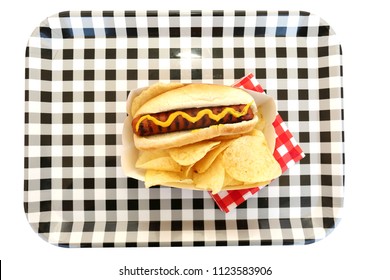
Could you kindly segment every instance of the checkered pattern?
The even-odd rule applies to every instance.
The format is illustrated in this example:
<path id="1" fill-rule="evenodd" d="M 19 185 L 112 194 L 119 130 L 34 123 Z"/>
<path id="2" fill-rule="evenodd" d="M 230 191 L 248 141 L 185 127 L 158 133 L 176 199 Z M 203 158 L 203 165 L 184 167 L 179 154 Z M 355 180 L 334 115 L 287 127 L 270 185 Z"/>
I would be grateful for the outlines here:
<path id="1" fill-rule="evenodd" d="M 288 129 L 286 125 L 282 119 L 280 115 L 277 115 L 275 120 L 273 124 L 277 136 L 275 146 L 274 157 L 279 163 L 283 172 L 287 171 L 293 165 L 304 157 L 304 154 L 301 148 L 296 141 L 292 134 Z"/>
<path id="2" fill-rule="evenodd" d="M 342 66 L 340 45 L 332 29 L 320 18 L 305 12 L 223 11 L 156 11 L 96 12 L 84 11 L 80 12 L 63 12 L 45 19 L 32 33 L 26 48 L 25 111 L 24 208 L 30 225 L 44 239 L 59 246 L 74 247 L 179 246 L 306 244 L 324 238 L 338 223 L 343 202 L 344 179 Z M 278 112 L 307 156 L 276 180 L 228 214 L 222 212 L 206 192 L 159 187 L 145 190 L 143 183 L 124 176 L 120 165 L 122 125 L 126 115 L 125 105 L 129 90 L 160 81 L 200 82 L 230 85 L 248 73 L 253 73 L 267 92 L 277 100 Z"/>
<path id="3" fill-rule="evenodd" d="M 288 130 L 286 125 L 283 121 L 278 113 L 273 123 L 275 130 L 276 136 L 274 156 L 280 165 L 283 173 L 294 164 L 299 161 L 304 157 L 304 153 L 289 130 Z M 214 195 L 209 192 L 221 210 L 227 213 L 242 203 L 252 195 L 265 186 L 258 186 L 260 187 L 243 190 L 222 191 Z M 250 73 L 235 83 L 233 86 L 264 93 L 265 92 L 252 73 Z"/>

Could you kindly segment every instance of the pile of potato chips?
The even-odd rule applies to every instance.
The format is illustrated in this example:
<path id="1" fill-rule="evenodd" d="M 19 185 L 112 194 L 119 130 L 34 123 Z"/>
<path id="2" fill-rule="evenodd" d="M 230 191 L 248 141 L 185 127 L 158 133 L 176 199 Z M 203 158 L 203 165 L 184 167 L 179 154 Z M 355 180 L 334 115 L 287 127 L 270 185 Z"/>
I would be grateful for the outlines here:
<path id="1" fill-rule="evenodd" d="M 256 128 L 251 132 L 244 135 L 239 135 L 219 137 L 176 148 L 164 150 L 153 150 L 141 151 L 134 167 L 145 170 L 145 186 L 149 187 L 157 185 L 163 185 L 182 188 L 186 188 L 211 191 L 214 194 L 222 190 L 229 190 L 242 189 L 266 185 L 272 180 L 281 175 L 281 170 L 280 166 L 273 156 L 267 145 L 267 142 L 262 131 Z"/>

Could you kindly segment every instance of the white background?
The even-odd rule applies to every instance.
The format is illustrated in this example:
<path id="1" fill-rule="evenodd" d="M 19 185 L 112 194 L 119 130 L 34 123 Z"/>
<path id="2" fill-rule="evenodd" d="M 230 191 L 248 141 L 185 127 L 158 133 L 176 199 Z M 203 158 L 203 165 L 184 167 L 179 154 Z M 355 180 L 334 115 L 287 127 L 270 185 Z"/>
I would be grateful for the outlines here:
<path id="1" fill-rule="evenodd" d="M 389 156 L 389 142 L 386 134 L 389 129 L 388 86 L 390 80 L 389 61 L 389 44 L 385 42 L 389 33 L 388 9 L 384 5 L 385 1 L 296 1 L 238 1 L 234 2 L 202 0 L 192 1 L 98 1 L 28 1 L 15 0 L 1 2 L 0 31 L 0 110 L 1 114 L 0 193 L 0 258 L 2 262 L 2 279 L 112 279 L 137 278 L 118 276 L 118 270 L 125 265 L 129 267 L 144 266 L 170 266 L 210 268 L 215 265 L 261 265 L 272 266 L 273 276 L 264 279 L 352 279 L 361 275 L 360 279 L 389 279 L 390 273 L 388 268 L 389 242 L 389 193 L 390 185 L 388 164 Z M 319 15 L 333 27 L 341 43 L 343 51 L 345 108 L 346 166 L 345 204 L 342 220 L 334 232 L 322 241 L 307 246 L 251 247 L 144 248 L 80 249 L 64 249 L 46 243 L 32 231 L 25 217 L 23 209 L 23 146 L 24 124 L 24 60 L 26 43 L 31 33 L 46 17 L 61 11 L 72 10 L 130 10 L 135 9 L 214 9 L 301 10 Z M 242 279 L 259 279 L 263 278 L 246 276 Z M 216 276 L 211 278 L 224 279 Z"/>

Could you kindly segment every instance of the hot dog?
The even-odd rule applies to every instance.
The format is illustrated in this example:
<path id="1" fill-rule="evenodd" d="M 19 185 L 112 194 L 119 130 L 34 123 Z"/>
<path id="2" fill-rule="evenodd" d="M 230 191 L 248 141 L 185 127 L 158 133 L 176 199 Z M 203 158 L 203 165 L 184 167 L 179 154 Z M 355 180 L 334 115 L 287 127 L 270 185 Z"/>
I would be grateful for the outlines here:
<path id="1" fill-rule="evenodd" d="M 142 92 L 133 102 L 131 110 L 132 114 L 132 128 L 134 136 L 134 142 L 136 147 L 141 150 L 170 148 L 177 147 L 220 136 L 236 134 L 242 134 L 251 131 L 255 126 L 258 121 L 257 110 L 256 105 L 251 95 L 240 89 L 221 85 L 199 84 L 187 84 L 173 87 L 174 89 L 160 92 Z"/>
<path id="2" fill-rule="evenodd" d="M 241 105 L 223 106 L 217 106 L 208 108 L 212 114 L 217 116 L 222 113 L 222 114 L 230 109 L 235 112 L 239 112 L 240 116 L 236 116 L 228 112 L 219 118 L 214 119 L 208 114 L 203 112 L 207 111 L 202 108 L 195 108 L 185 109 L 178 111 L 175 110 L 171 111 L 145 115 L 136 117 L 132 122 L 132 126 L 134 133 L 140 136 L 147 136 L 172 132 L 190 130 L 204 128 L 214 125 L 233 123 L 250 120 L 253 119 L 254 115 L 251 108 L 246 108 L 247 104 L 239 104 Z M 156 120 L 166 125 L 159 125 L 154 121 Z M 191 121 L 191 119 L 196 119 L 198 115 L 200 119 L 196 121 Z M 180 111 L 180 115 L 176 113 Z"/>

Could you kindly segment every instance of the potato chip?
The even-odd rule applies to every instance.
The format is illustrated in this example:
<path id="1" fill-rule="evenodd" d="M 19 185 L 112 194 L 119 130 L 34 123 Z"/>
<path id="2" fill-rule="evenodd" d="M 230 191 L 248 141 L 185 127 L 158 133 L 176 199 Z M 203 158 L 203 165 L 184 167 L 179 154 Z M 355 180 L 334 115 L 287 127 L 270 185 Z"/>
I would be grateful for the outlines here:
<path id="1" fill-rule="evenodd" d="M 145 174 L 145 187 L 149 188 L 149 187 L 157 185 L 162 185 L 171 182 L 178 182 L 182 181 L 181 174 L 177 172 L 165 171 L 148 169 Z"/>
<path id="2" fill-rule="evenodd" d="M 270 183 L 270 181 L 261 182 L 249 183 L 239 181 L 230 176 L 227 172 L 225 172 L 225 176 L 223 190 L 234 190 L 245 189 L 255 187 L 259 187 L 264 186 Z"/>
<path id="3" fill-rule="evenodd" d="M 157 83 L 152 85 L 143 91 L 142 90 L 141 94 L 134 98 L 134 99 L 131 106 L 131 115 L 134 116 L 135 114 L 142 105 L 149 100 L 161 94 L 170 90 L 184 86 L 184 84 L 178 83 Z"/>
<path id="4" fill-rule="evenodd" d="M 136 162 L 137 165 L 141 165 L 147 162 L 157 158 L 169 156 L 169 155 L 166 151 L 162 150 L 148 150 L 144 151 L 140 151 L 138 158 Z"/>
<path id="5" fill-rule="evenodd" d="M 218 136 L 211 139 L 211 140 L 216 141 L 224 141 L 236 139 L 242 136 L 244 134 L 231 134 L 233 135 L 228 135 Z"/>
<path id="6" fill-rule="evenodd" d="M 194 170 L 194 164 L 193 164 L 186 166 L 182 166 L 182 168 L 181 173 L 184 178 L 192 178 L 192 177 Z"/>
<path id="7" fill-rule="evenodd" d="M 195 163 L 194 168 L 195 172 L 202 173 L 206 171 L 214 161 L 218 155 L 222 152 L 229 146 L 232 141 L 233 140 L 229 140 L 227 141 L 223 141 L 218 145 L 213 148 L 215 149 L 210 150 L 205 156 Z"/>
<path id="8" fill-rule="evenodd" d="M 228 186 L 232 187 L 233 186 L 239 186 L 244 184 L 244 182 L 240 181 L 237 180 L 232 177 L 226 172 L 225 173 L 224 181 L 223 186 L 223 188 L 226 188 Z"/>
<path id="9" fill-rule="evenodd" d="M 223 164 L 228 174 L 235 179 L 243 182 L 250 183 L 262 182 L 271 180 L 281 175 L 281 170 L 280 166 L 269 150 L 264 136 L 261 132 L 258 136 L 243 136 L 233 141 L 229 147 L 224 151 L 223 158 Z"/>
<path id="10" fill-rule="evenodd" d="M 163 171 L 167 171 L 180 172 L 181 170 L 181 166 L 171 158 L 167 152 L 162 150 L 148 150 L 150 151 L 145 151 L 141 152 L 141 153 L 135 164 L 136 168 L 145 169 L 150 169 Z"/>
<path id="11" fill-rule="evenodd" d="M 168 150 L 169 155 L 171 156 L 174 161 L 183 166 L 187 166 L 195 163 L 201 159 L 214 147 L 220 143 L 219 141 L 203 141 L 176 148 L 172 148 Z"/>
<path id="12" fill-rule="evenodd" d="M 262 131 L 257 129 L 253 129 L 253 130 L 246 134 L 247 135 L 254 136 L 258 136 L 263 133 Z"/>
<path id="13" fill-rule="evenodd" d="M 213 194 L 217 193 L 218 192 L 222 189 L 224 181 L 225 173 L 222 160 L 222 154 L 220 154 L 214 161 L 211 165 L 207 170 L 206 172 L 202 173 L 195 173 L 193 174 L 193 178 L 195 185 L 197 189 L 207 190 L 211 190 Z"/>
<path id="14" fill-rule="evenodd" d="M 263 182 L 247 183 L 245 183 L 241 182 L 241 184 L 229 185 L 224 186 L 222 189 L 223 190 L 235 190 L 246 189 L 250 188 L 261 187 L 269 184 L 272 181 L 267 181 Z M 239 182 L 238 180 L 237 182 Z"/>

